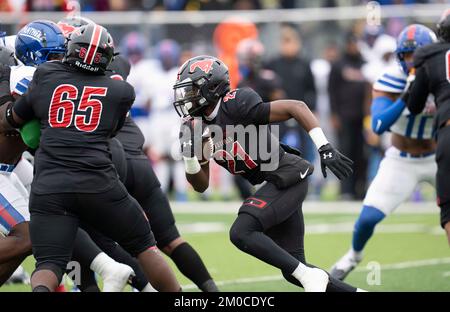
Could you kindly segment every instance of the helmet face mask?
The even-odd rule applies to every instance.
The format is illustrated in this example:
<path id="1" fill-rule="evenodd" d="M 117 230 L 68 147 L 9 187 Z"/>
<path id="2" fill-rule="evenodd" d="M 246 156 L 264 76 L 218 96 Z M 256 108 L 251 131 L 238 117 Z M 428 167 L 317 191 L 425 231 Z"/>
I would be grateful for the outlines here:
<path id="1" fill-rule="evenodd" d="M 202 116 L 205 109 L 209 106 L 216 105 L 219 101 L 230 89 L 230 84 L 228 71 L 228 67 L 221 61 L 215 57 L 203 55 L 192 58 L 185 62 L 180 68 L 178 74 L 177 81 L 174 86 L 174 108 L 181 117 L 190 117 Z"/>
<path id="2" fill-rule="evenodd" d="M 207 105 L 207 100 L 203 97 L 201 93 L 201 89 L 193 82 L 191 80 L 177 84 L 174 88 L 174 104 L 175 109 L 179 116 L 184 118 L 189 117 L 194 117 L 201 116 L 204 109 Z"/>

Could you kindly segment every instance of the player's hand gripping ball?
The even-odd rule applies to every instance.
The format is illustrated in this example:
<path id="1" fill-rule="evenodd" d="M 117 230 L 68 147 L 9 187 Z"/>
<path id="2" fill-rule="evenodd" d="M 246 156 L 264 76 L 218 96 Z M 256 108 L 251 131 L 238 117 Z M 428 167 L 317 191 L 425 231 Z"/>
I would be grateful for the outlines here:
<path id="1" fill-rule="evenodd" d="M 208 127 L 204 124 L 200 118 L 190 118 L 184 120 L 181 125 L 179 134 L 181 153 L 184 157 L 188 158 L 197 157 L 201 165 L 206 164 L 210 159 L 213 155 L 213 144 Z"/>

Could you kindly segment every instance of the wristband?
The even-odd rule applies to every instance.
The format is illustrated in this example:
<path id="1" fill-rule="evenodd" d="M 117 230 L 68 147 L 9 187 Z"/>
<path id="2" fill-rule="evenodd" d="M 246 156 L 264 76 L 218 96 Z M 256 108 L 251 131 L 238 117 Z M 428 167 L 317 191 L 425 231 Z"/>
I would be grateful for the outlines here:
<path id="1" fill-rule="evenodd" d="M 192 175 L 197 173 L 200 172 L 201 168 L 200 164 L 196 156 L 192 157 L 193 158 L 183 156 L 183 158 L 185 166 L 185 170 L 187 174 L 191 174 Z"/>
<path id="2" fill-rule="evenodd" d="M 320 127 L 315 127 L 309 131 L 309 134 L 312 140 L 318 149 L 323 146 L 329 143 L 322 130 Z"/>

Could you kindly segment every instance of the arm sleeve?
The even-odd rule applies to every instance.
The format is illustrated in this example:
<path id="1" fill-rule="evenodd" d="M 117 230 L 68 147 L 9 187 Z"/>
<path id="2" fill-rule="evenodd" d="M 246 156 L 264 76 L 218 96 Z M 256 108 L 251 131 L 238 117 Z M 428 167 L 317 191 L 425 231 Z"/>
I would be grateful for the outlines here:
<path id="1" fill-rule="evenodd" d="M 416 76 L 414 81 L 410 87 L 408 100 L 406 104 L 410 112 L 414 115 L 416 115 L 422 112 L 426 104 L 429 93 L 428 76 L 425 65 L 421 67 L 416 70 Z"/>
<path id="2" fill-rule="evenodd" d="M 129 84 L 125 82 L 123 83 L 126 83 L 126 91 L 125 89 L 124 94 L 122 97 L 121 102 L 118 113 L 118 118 L 114 133 L 114 135 L 122 128 L 124 124 L 129 111 L 135 99 L 135 92 L 133 87 Z"/>
<path id="3" fill-rule="evenodd" d="M 403 111 L 405 107 L 405 103 L 399 98 L 394 102 L 388 97 L 380 96 L 373 99 L 371 108 L 372 122 L 372 129 L 375 133 L 379 135 L 383 133 L 388 130 L 395 122 L 400 116 Z"/>

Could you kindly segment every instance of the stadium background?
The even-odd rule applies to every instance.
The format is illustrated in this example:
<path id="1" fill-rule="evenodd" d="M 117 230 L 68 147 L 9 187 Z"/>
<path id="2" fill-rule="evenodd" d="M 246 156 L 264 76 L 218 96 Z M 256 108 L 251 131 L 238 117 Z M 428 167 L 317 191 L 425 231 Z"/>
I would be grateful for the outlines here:
<path id="1" fill-rule="evenodd" d="M 298 291 L 281 278 L 279 272 L 238 251 L 228 240 L 228 230 L 240 205 L 237 184 L 223 169 L 213 168 L 212 187 L 202 196 L 192 191 L 185 182 L 182 163 L 176 162 L 178 119 L 171 106 L 172 97 L 171 86 L 177 66 L 192 55 L 209 54 L 219 56 L 229 64 L 233 86 L 246 79 L 239 66 L 238 52 L 245 49 L 241 43 L 246 39 L 259 40 L 264 48 L 250 59 L 259 68 L 268 68 L 276 75 L 277 87 L 290 97 L 283 81 L 290 73 L 273 66 L 283 61 L 283 37 L 297 42 L 296 60 L 311 72 L 312 76 L 297 75 L 288 80 L 302 86 L 314 81 L 314 90 L 304 91 L 304 96 L 314 96 L 310 104 L 331 140 L 339 147 L 351 145 L 348 152 L 353 159 L 357 158 L 355 181 L 342 185 L 333 177 L 323 180 L 318 169 L 312 177 L 305 209 L 307 258 L 326 269 L 346 251 L 350 243 L 353 223 L 357 216 L 367 187 L 377 168 L 383 152 L 389 144 L 388 134 L 378 139 L 367 126 L 370 97 L 370 84 L 382 68 L 392 61 L 393 41 L 403 27 L 411 23 L 422 23 L 433 29 L 441 13 L 450 6 L 449 0 L 433 1 L 395 0 L 389 1 L 326 0 L 316 1 L 294 0 L 277 1 L 273 0 L 88 0 L 84 1 L 32 0 L 0 0 L 0 29 L 8 35 L 16 33 L 27 22 L 37 19 L 59 20 L 66 14 L 81 14 L 108 28 L 114 38 L 117 50 L 135 64 L 130 79 L 138 96 L 133 113 L 146 138 L 146 151 L 172 203 L 181 232 L 199 251 L 221 289 L 233 291 Z M 365 258 L 358 270 L 350 275 L 348 281 L 359 287 L 377 291 L 450 291 L 450 255 L 444 232 L 439 226 L 434 190 L 430 185 L 420 185 L 410 200 L 376 229 L 376 234 L 368 245 Z M 329 102 L 333 91 L 328 89 L 330 73 L 335 65 L 344 62 L 352 42 L 359 53 L 361 62 L 354 89 L 350 88 L 348 110 L 360 112 L 350 116 Z M 282 125 L 283 139 L 290 144 L 300 147 L 307 158 L 315 162 L 314 151 L 301 132 L 294 125 Z M 29 291 L 29 286 L 12 285 L 3 287 L 0 291 Z M 196 290 L 185 278 L 178 276 L 186 290 Z M 34 259 L 28 258 L 24 267 L 31 273 Z M 360 100 L 354 100 L 361 88 L 368 89 Z M 348 129 L 352 135 L 342 135 L 342 130 L 349 125 L 354 125 Z"/>

